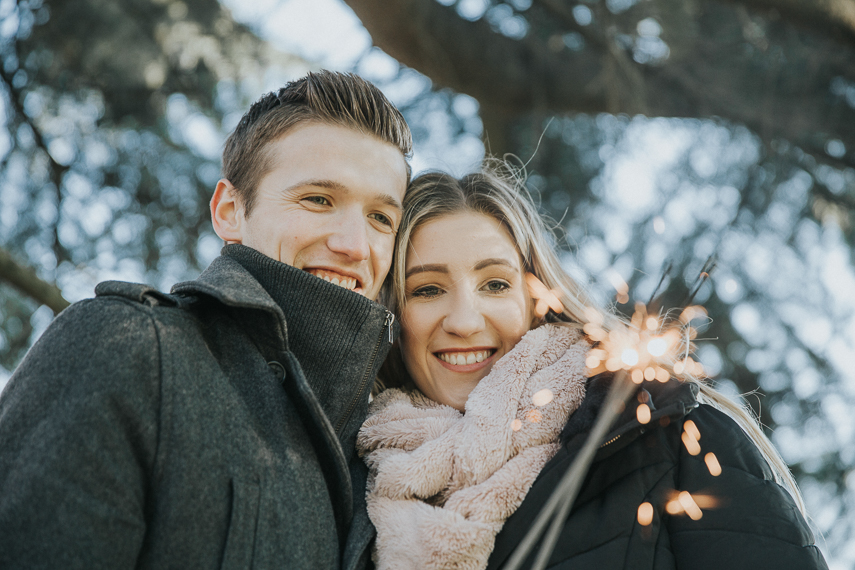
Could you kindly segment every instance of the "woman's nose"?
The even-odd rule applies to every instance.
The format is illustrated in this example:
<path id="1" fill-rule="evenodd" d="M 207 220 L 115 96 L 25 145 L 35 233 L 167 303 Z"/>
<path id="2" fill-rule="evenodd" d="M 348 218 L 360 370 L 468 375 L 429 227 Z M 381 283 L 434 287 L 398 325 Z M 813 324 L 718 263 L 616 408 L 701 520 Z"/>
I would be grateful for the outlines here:
<path id="1" fill-rule="evenodd" d="M 462 338 L 466 338 L 476 333 L 483 331 L 485 327 L 485 319 L 476 302 L 470 295 L 455 295 L 453 301 L 450 305 L 448 313 L 443 320 L 442 327 L 445 332 Z"/>

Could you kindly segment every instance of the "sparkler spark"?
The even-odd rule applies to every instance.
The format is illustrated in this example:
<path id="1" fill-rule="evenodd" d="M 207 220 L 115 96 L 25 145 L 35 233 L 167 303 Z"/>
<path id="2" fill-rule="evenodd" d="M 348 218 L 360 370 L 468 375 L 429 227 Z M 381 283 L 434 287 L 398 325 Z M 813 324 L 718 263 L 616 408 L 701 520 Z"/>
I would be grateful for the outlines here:
<path id="1" fill-rule="evenodd" d="M 616 298 L 619 303 L 623 304 L 627 303 L 629 299 L 628 295 L 629 289 L 628 285 L 616 271 L 613 270 L 608 273 L 607 277 L 610 282 L 616 291 Z"/>
<path id="2" fill-rule="evenodd" d="M 691 338 L 698 333 L 687 324 L 699 316 L 707 315 L 702 307 L 694 306 L 682 311 L 679 319 L 670 321 L 647 315 L 647 307 L 638 303 L 628 325 L 616 324 L 608 332 L 604 327 L 603 315 L 594 309 L 586 310 L 588 322 L 583 325 L 583 331 L 598 345 L 587 354 L 586 365 L 590 376 L 606 371 L 626 370 L 633 382 L 640 384 L 642 380 L 668 382 L 672 376 L 670 368 L 678 375 L 684 372 L 696 375 L 703 374 L 703 367 L 687 356 Z"/>
<path id="3" fill-rule="evenodd" d="M 701 510 L 691 495 L 688 491 L 681 491 L 678 497 L 678 500 L 688 516 L 693 520 L 699 520 L 702 518 L 703 514 Z"/>
<path id="4" fill-rule="evenodd" d="M 548 289 L 536 276 L 531 273 L 527 273 L 525 278 L 531 298 L 536 301 L 535 312 L 538 317 L 544 317 L 550 309 L 557 314 L 563 313 L 564 308 L 558 297 L 559 291 Z"/>
<path id="5" fill-rule="evenodd" d="M 687 491 L 678 492 L 674 491 L 670 498 L 665 505 L 665 509 L 668 514 L 675 515 L 686 514 L 694 520 L 699 520 L 703 515 L 702 509 L 712 509 L 717 507 L 720 503 L 719 499 L 711 495 L 697 494 L 692 494 Z"/>
<path id="6" fill-rule="evenodd" d="M 532 401 L 535 406 L 542 407 L 550 403 L 554 399 L 554 395 L 552 391 L 546 388 L 545 388 L 535 393 L 532 397 Z"/>
<path id="7" fill-rule="evenodd" d="M 697 440 L 692 437 L 688 432 L 684 431 L 681 437 L 682 441 L 690 455 L 698 455 L 701 451 L 700 445 Z"/>
<path id="8" fill-rule="evenodd" d="M 511 429 L 514 431 L 518 431 L 520 430 L 522 426 L 522 422 L 518 419 L 514 419 L 511 423 Z"/>
<path id="9" fill-rule="evenodd" d="M 650 407 L 646 404 L 641 404 L 637 406 L 636 412 L 637 420 L 642 424 L 646 424 L 650 422 L 651 418 L 651 412 Z"/>
<path id="10" fill-rule="evenodd" d="M 705 462 L 711 475 L 716 476 L 721 475 L 722 469 L 714 453 L 710 452 L 705 455 Z"/>
<path id="11" fill-rule="evenodd" d="M 686 307 L 676 320 L 668 315 L 648 315 L 646 305 L 638 303 L 628 324 L 610 317 L 607 324 L 605 314 L 592 306 L 584 310 L 585 320 L 582 324 L 583 331 L 594 344 L 586 356 L 587 375 L 591 377 L 607 371 L 614 372 L 614 378 L 607 397 L 583 446 L 505 565 L 506 570 L 518 570 L 535 545 L 541 543 L 532 568 L 541 570 L 545 568 L 596 452 L 605 440 L 609 428 L 619 414 L 623 413 L 632 394 L 637 393 L 649 396 L 645 391 L 639 392 L 638 385 L 646 381 L 670 382 L 672 375 L 692 374 L 698 376 L 703 375 L 703 367 L 689 356 L 693 348 L 692 340 L 697 337 L 697 330 L 690 325 L 694 320 L 707 317 L 706 310 L 698 306 Z M 692 496 L 688 491 L 676 492 L 665 504 L 665 511 L 674 515 L 685 513 L 695 521 L 703 516 L 702 508 L 712 508 L 717 502 L 714 497 Z M 536 312 L 546 314 L 553 291 L 549 291 L 537 278 L 526 276 L 533 299 L 537 299 Z M 616 271 L 608 276 L 617 293 L 618 303 L 627 303 L 629 287 Z M 695 431 L 682 431 L 683 443 L 692 455 L 700 454 L 700 435 L 695 426 Z M 639 505 L 637 516 L 640 526 L 651 525 L 655 512 L 652 503 L 646 502 Z M 635 413 L 639 423 L 646 424 L 652 421 L 652 410 L 645 399 L 640 398 Z M 704 457 L 710 472 L 715 475 L 713 460 L 718 463 L 713 454 L 709 453 Z M 671 420 L 666 416 L 658 418 L 659 425 L 667 426 Z M 523 423 L 516 419 L 511 429 L 520 429 Z M 525 419 L 532 422 L 531 416 L 537 409 L 526 412 Z"/>
<path id="12" fill-rule="evenodd" d="M 651 524 L 653 520 L 654 510 L 652 504 L 648 502 L 644 502 L 639 505 L 638 510 L 637 519 L 639 524 L 643 526 L 647 526 Z"/>
<path id="13" fill-rule="evenodd" d="M 700 433 L 695 423 L 691 420 L 687 420 L 683 426 L 685 431 L 693 438 L 698 442 L 701 438 Z"/>

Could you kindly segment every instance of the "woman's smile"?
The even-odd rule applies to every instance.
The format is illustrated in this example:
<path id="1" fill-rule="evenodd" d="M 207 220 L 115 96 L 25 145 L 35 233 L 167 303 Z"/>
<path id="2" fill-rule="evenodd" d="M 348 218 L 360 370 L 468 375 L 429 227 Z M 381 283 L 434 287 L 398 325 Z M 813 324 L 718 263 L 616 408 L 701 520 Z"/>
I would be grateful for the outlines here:
<path id="1" fill-rule="evenodd" d="M 493 361 L 492 357 L 497 351 L 492 348 L 484 349 L 457 349 L 435 352 L 434 354 L 443 366 L 448 369 L 457 372 L 469 372 L 481 369 L 485 366 L 491 365 Z"/>

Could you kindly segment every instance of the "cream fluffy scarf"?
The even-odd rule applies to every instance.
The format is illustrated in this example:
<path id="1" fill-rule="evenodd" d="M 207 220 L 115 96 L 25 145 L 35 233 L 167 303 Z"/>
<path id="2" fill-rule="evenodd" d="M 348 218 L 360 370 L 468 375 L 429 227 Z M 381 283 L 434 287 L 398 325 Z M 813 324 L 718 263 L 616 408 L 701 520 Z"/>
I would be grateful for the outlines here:
<path id="1" fill-rule="evenodd" d="M 373 554 L 378 569 L 485 569 L 497 534 L 507 518 L 518 508 L 541 469 L 559 450 L 558 437 L 570 414 L 580 405 L 585 393 L 585 358 L 590 346 L 579 331 L 565 326 L 545 325 L 528 332 L 515 348 L 501 359 L 471 393 L 465 406 L 465 414 L 420 395 L 391 388 L 381 393 L 371 404 L 369 415 L 358 435 L 357 448 L 370 469 L 367 497 L 368 513 L 378 532 Z"/>

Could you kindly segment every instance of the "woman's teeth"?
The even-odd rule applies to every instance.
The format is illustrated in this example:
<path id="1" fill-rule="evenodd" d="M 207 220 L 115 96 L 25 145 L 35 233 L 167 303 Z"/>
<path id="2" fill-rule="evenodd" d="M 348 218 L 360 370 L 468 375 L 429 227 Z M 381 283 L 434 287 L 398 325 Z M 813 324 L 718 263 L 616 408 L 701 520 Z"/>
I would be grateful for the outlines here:
<path id="1" fill-rule="evenodd" d="M 494 351 L 490 350 L 488 351 L 458 352 L 442 352 L 436 353 L 437 357 L 447 363 L 454 365 L 463 365 L 479 363 L 490 357 Z"/>

